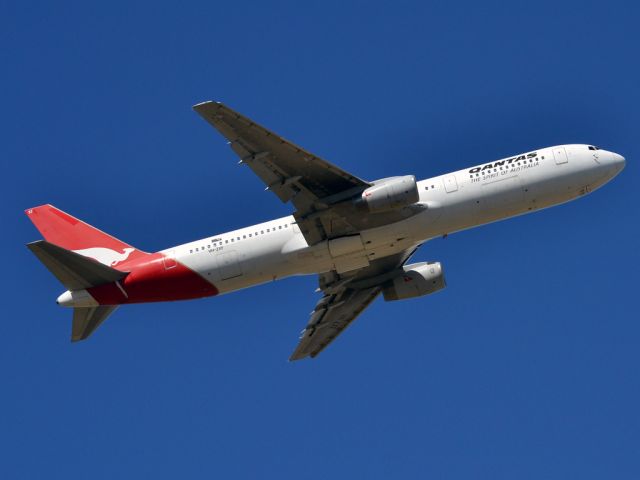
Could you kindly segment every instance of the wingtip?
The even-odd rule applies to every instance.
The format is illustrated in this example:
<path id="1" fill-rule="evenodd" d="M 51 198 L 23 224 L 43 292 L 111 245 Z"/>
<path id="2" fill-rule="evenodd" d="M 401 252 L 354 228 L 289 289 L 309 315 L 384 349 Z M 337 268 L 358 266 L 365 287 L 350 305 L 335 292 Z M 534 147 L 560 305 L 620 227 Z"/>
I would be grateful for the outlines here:
<path id="1" fill-rule="evenodd" d="M 196 104 L 192 106 L 192 109 L 197 111 L 204 108 L 209 105 L 213 104 L 218 105 L 222 105 L 222 103 L 218 101 L 207 100 Z"/>
<path id="2" fill-rule="evenodd" d="M 194 110 L 198 108 L 208 104 L 213 103 L 211 100 L 205 100 L 207 101 L 200 102 L 193 105 L 192 107 Z"/>
<path id="3" fill-rule="evenodd" d="M 36 211 L 43 208 L 48 207 L 54 207 L 50 204 L 44 204 L 25 209 L 24 212 L 27 216 L 31 215 Z"/>
<path id="4" fill-rule="evenodd" d="M 291 355 L 288 360 L 290 362 L 298 361 L 304 359 L 308 357 L 312 357 L 306 350 L 302 350 L 302 352 L 298 347 Z"/>
<path id="5" fill-rule="evenodd" d="M 37 240 L 25 244 L 27 248 L 28 248 L 33 251 L 33 249 L 38 247 L 40 245 L 46 241 L 42 240 Z"/>

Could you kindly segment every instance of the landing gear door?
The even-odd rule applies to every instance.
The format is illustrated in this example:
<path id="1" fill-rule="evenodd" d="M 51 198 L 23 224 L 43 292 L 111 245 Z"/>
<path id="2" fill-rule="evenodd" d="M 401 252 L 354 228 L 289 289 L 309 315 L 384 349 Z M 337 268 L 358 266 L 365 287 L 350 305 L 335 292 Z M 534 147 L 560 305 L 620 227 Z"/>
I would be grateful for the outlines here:
<path id="1" fill-rule="evenodd" d="M 568 162 L 568 159 L 566 151 L 564 147 L 557 147 L 553 149 L 553 153 L 556 164 L 563 164 Z"/>

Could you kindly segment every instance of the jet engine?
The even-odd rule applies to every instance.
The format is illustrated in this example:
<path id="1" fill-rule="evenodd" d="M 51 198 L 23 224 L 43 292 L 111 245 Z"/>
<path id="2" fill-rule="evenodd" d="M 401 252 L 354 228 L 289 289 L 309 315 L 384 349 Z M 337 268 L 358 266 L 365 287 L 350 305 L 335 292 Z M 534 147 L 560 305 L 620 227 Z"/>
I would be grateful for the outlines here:
<path id="1" fill-rule="evenodd" d="M 442 267 L 439 262 L 423 262 L 404 266 L 402 272 L 389 280 L 383 287 L 383 294 L 385 301 L 391 301 L 412 298 L 430 294 L 442 289 L 446 286 Z"/>
<path id="2" fill-rule="evenodd" d="M 383 212 L 407 206 L 415 203 L 419 201 L 419 195 L 415 177 L 412 174 L 407 176 L 393 177 L 375 181 L 372 186 L 363 191 L 361 195 L 361 199 L 358 199 L 358 203 L 364 206 L 371 213 Z"/>

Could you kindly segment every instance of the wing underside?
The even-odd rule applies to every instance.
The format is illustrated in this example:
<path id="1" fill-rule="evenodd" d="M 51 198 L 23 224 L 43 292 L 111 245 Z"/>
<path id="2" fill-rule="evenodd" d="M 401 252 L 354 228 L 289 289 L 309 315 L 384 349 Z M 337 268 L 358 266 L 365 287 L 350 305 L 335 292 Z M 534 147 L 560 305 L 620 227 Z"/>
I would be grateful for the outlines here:
<path id="1" fill-rule="evenodd" d="M 367 188 L 368 183 L 307 151 L 261 126 L 226 106 L 216 102 L 204 102 L 194 106 L 194 110 L 199 114 L 228 140 L 232 149 L 240 157 L 240 161 L 247 164 L 262 180 L 269 190 L 273 191 L 283 202 L 291 201 L 300 210 L 308 210 L 317 200 L 335 195 L 355 187 Z"/>
<path id="2" fill-rule="evenodd" d="M 229 141 L 230 146 L 239 158 L 241 164 L 247 165 L 282 202 L 291 202 L 296 209 L 294 213 L 297 223 L 307 242 L 312 245 L 324 240 L 357 233 L 364 228 L 371 228 L 400 220 L 414 214 L 415 207 L 364 216 L 354 206 L 353 202 L 371 184 L 296 145 L 226 106 L 216 102 L 202 102 L 192 108 Z"/>
<path id="3" fill-rule="evenodd" d="M 298 360 L 308 356 L 314 358 L 342 332 L 377 296 L 382 289 L 377 286 L 359 290 L 346 288 L 333 295 L 325 295 L 318 303 L 313 311 L 311 319 L 302 334 L 299 344 L 291 356 L 290 361 Z"/>
<path id="4" fill-rule="evenodd" d="M 325 348 L 341 333 L 372 303 L 382 290 L 386 281 L 412 256 L 416 249 L 412 249 L 372 262 L 370 266 L 342 276 L 334 271 L 320 275 L 320 288 L 323 292 L 323 296 L 317 303 L 294 351 L 289 360 L 293 361 L 309 357 L 314 358 Z"/>

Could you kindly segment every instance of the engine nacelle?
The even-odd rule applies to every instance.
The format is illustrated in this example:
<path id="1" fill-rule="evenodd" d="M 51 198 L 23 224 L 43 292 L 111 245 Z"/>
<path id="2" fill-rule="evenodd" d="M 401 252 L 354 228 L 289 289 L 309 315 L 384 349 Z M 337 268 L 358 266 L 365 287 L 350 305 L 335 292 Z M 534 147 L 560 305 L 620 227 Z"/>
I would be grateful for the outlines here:
<path id="1" fill-rule="evenodd" d="M 403 272 L 389 280 L 383 289 L 383 294 L 385 301 L 391 301 L 412 298 L 430 294 L 442 289 L 446 286 L 442 267 L 439 262 L 423 262 L 420 263 L 403 266 Z"/>
<path id="2" fill-rule="evenodd" d="M 419 194 L 415 176 L 409 174 L 408 176 L 392 177 L 376 181 L 373 185 L 362 192 L 360 203 L 365 206 L 369 212 L 374 213 L 387 211 L 407 206 L 415 203 L 419 201 Z"/>

